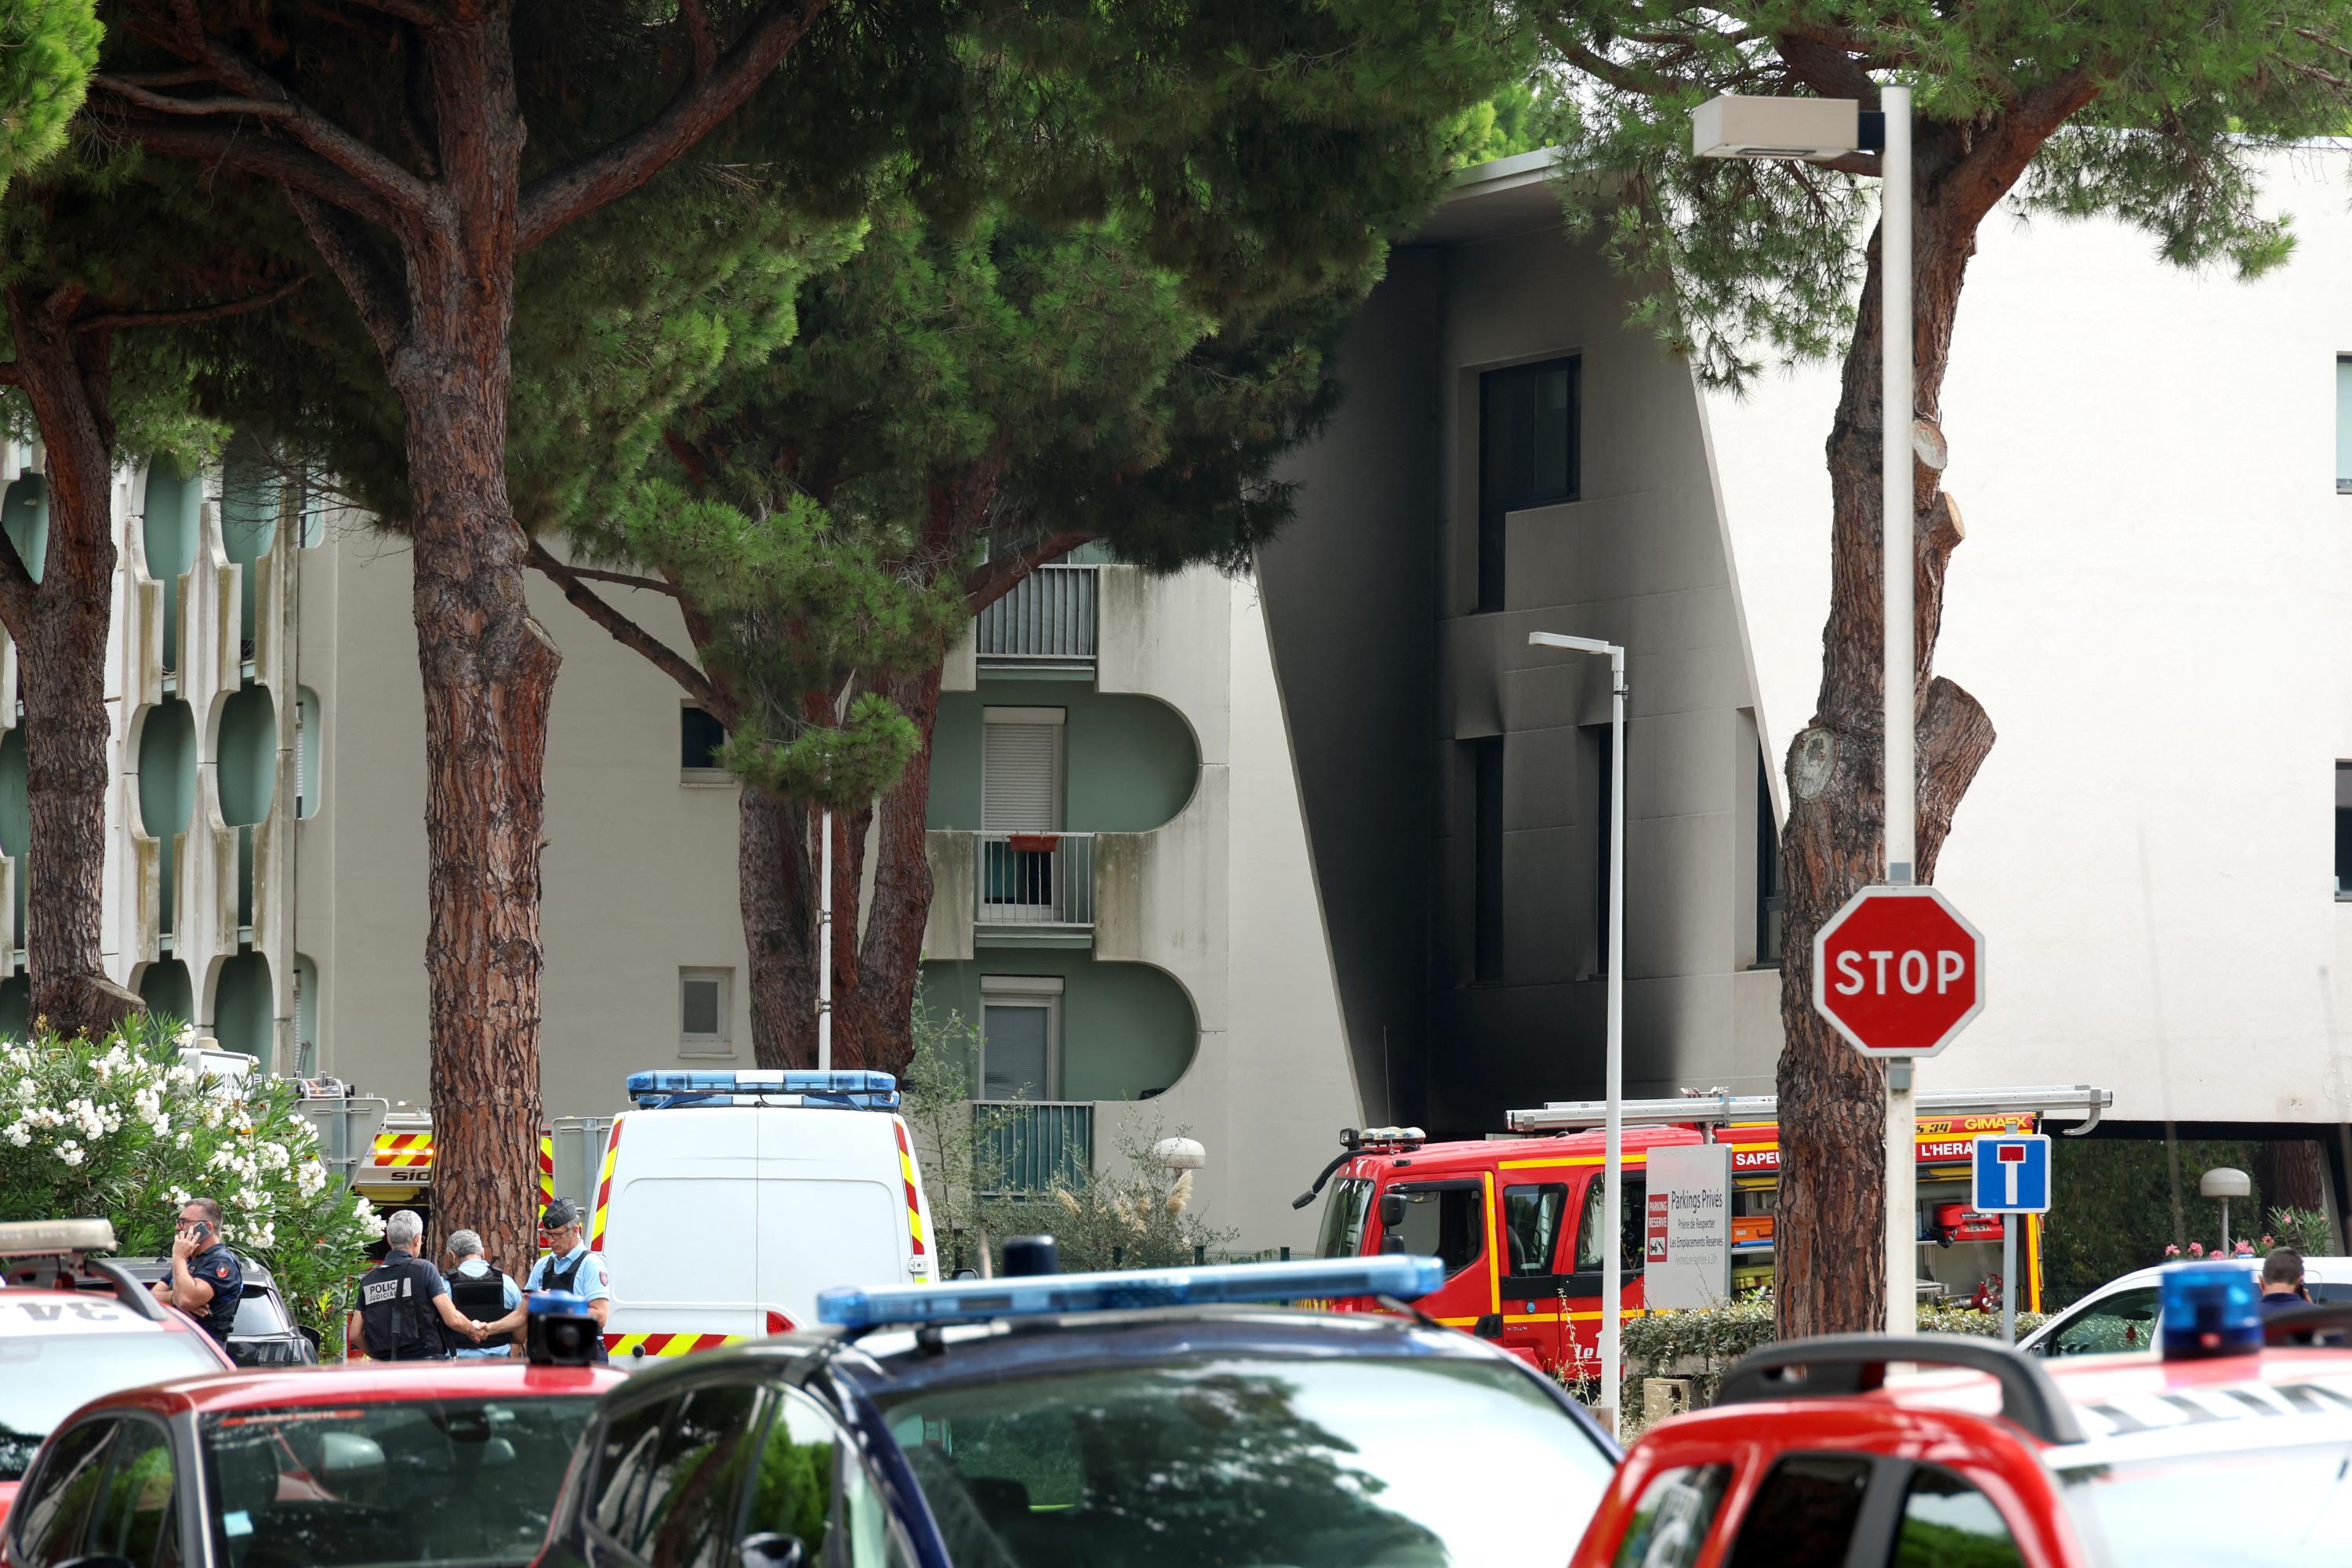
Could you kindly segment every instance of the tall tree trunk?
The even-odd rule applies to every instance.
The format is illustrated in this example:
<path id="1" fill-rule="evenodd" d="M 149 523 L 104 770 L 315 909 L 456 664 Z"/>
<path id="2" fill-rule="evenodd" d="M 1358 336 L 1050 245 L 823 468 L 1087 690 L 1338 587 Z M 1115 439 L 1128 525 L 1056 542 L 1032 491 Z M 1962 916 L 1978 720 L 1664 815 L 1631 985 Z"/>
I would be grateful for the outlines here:
<path id="1" fill-rule="evenodd" d="M 817 914 L 809 811 L 803 803 L 788 801 L 746 783 L 740 794 L 739 868 L 740 902 L 748 950 L 751 1011 L 755 1061 L 761 1068 L 807 1068 L 815 1066 L 817 988 L 814 945 Z"/>
<path id="2" fill-rule="evenodd" d="M 44 442 L 49 534 L 45 562 L 25 563 L 9 549 L 0 605 L 17 646 L 26 750 L 29 837 L 20 867 L 30 880 L 26 900 L 31 1014 L 62 1035 L 100 1034 L 143 1005 L 104 974 L 100 921 L 110 724 L 103 679 L 116 560 L 110 496 L 115 433 L 110 412 L 108 333 L 76 331 L 70 323 L 79 291 L 39 297 L 13 289 L 8 299 L 16 381 L 27 395 Z"/>
<path id="3" fill-rule="evenodd" d="M 1856 889 L 1882 875 L 1885 814 L 1880 472 L 1882 283 L 1875 237 L 1827 454 L 1833 489 L 1832 601 L 1824 637 L 1824 671 L 1816 713 L 1788 753 L 1790 811 L 1782 844 L 1788 905 L 1782 1007 L 1785 1044 L 1777 1071 L 1782 1160 L 1776 1244 L 1778 1327 L 1782 1337 L 1880 1328 L 1885 1311 L 1884 1068 L 1856 1054 L 1811 1007 L 1813 933 Z M 1928 882 L 1958 801 L 1993 742 L 1990 722 L 1965 690 L 1929 673 L 1940 616 L 1945 563 L 1961 534 L 1957 509 L 1938 490 L 1942 437 L 1932 428 L 1977 213 L 1955 216 L 1928 197 L 1916 216 L 1914 361 L 1921 432 L 1914 470 L 1916 535 L 1917 879 Z M 1932 151 L 1921 157 L 1922 192 L 1936 190 L 1935 172 Z"/>
<path id="4" fill-rule="evenodd" d="M 874 889 L 858 952 L 857 982 L 853 1004 L 857 1047 L 863 1065 L 904 1076 L 913 1054 L 912 1013 L 933 886 L 928 858 L 927 822 L 929 773 L 942 675 L 942 662 L 933 662 L 921 671 L 888 681 L 883 690 L 917 726 L 921 742 L 901 775 L 878 802 Z"/>
<path id="5" fill-rule="evenodd" d="M 2258 1146 L 2254 1173 L 2265 1221 L 2270 1209 L 2285 1208 L 2323 1213 L 2325 1209 L 2323 1161 L 2318 1144 L 2307 1140 L 2267 1140 Z"/>

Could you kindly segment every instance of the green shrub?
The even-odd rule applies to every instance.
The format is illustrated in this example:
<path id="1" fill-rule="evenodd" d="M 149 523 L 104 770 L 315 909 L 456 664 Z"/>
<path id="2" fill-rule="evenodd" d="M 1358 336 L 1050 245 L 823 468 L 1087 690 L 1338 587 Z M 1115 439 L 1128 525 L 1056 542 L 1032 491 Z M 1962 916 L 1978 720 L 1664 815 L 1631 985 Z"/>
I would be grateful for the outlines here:
<path id="1" fill-rule="evenodd" d="M 112 1221 L 123 1256 L 168 1255 L 181 1208 L 191 1196 L 211 1196 L 223 1205 L 223 1237 L 236 1252 L 267 1266 L 297 1321 L 320 1331 L 331 1351 L 339 1348 L 348 1294 L 383 1226 L 365 1200 L 335 1181 L 317 1155 L 315 1130 L 296 1109 L 298 1089 L 289 1080 L 256 1077 L 240 1087 L 180 1064 L 177 1024 L 138 1016 L 99 1041 L 63 1039 L 38 1028 L 30 1042 L 0 1044 L 0 1220 L 100 1216 Z"/>

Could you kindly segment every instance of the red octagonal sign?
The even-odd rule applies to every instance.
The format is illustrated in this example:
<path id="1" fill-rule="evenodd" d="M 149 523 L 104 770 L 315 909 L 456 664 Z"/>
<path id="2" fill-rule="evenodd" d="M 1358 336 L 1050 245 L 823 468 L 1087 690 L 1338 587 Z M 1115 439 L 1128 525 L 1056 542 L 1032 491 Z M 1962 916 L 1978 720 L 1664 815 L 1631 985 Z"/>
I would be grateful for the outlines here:
<path id="1" fill-rule="evenodd" d="M 1983 1009 L 1983 941 L 1979 933 L 1934 887 L 1874 885 L 1858 891 L 1814 936 L 1814 1006 L 1864 1055 L 1874 1057 L 1933 1057 Z"/>

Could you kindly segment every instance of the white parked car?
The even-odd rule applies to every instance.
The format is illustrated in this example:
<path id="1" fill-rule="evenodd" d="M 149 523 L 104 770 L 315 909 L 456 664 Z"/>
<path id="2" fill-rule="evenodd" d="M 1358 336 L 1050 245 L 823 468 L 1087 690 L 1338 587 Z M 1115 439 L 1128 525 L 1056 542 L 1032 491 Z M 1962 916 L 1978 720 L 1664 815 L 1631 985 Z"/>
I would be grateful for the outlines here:
<path id="1" fill-rule="evenodd" d="M 2053 1356 L 2157 1350 L 2159 1341 L 2158 1284 L 2161 1266 L 2140 1269 L 2109 1281 L 2052 1318 L 2019 1342 L 2020 1350 L 2038 1355 Z M 2352 1258 L 2317 1257 L 2305 1258 L 2305 1286 L 2315 1302 L 2352 1301 Z M 2241 1261 L 2258 1275 L 2263 1260 L 2259 1256 Z"/>
<path id="2" fill-rule="evenodd" d="M 604 1339 L 616 1365 L 813 1326 L 817 1293 L 831 1287 L 929 1284 L 940 1277 L 915 1157 L 892 1076 L 877 1071 L 646 1071 L 630 1076 L 626 1090 L 637 1109 L 620 1114 L 610 1127 L 596 1186 L 590 1244 L 608 1263 L 614 1295 Z"/>

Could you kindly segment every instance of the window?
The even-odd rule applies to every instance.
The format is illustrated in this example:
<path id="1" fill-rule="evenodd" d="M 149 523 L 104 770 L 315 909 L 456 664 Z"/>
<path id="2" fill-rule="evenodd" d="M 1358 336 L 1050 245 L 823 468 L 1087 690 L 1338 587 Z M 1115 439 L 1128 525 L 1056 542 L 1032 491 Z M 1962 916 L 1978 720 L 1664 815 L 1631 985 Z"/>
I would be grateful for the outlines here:
<path id="1" fill-rule="evenodd" d="M 1726 1463 L 1701 1467 L 1682 1467 L 1661 1471 L 1643 1489 L 1613 1562 L 1615 1568 L 1689 1568 L 1697 1562 L 1730 1478 L 1731 1467 Z"/>
<path id="2" fill-rule="evenodd" d="M 163 1428 L 137 1420 L 126 1420 L 115 1448 L 112 1468 L 83 1550 L 85 1556 L 120 1559 L 137 1568 L 174 1568 L 181 1559 L 173 1505 L 174 1475 L 170 1440 Z"/>
<path id="3" fill-rule="evenodd" d="M 982 976 L 980 1098 L 986 1100 L 1047 1100 L 1058 1097 L 1059 1028 L 1063 980 L 1049 976 Z"/>
<path id="4" fill-rule="evenodd" d="M 1755 914 L 1756 964 L 1759 967 L 1777 967 L 1780 963 L 1784 912 L 1780 884 L 1780 858 L 1779 835 L 1768 763 L 1759 750 L 1756 787 L 1757 901 Z"/>
<path id="5" fill-rule="evenodd" d="M 1873 1467 L 1868 1458 L 1852 1455 L 1796 1455 L 1780 1459 L 1764 1479 L 1742 1523 L 1729 1559 L 1729 1568 L 1794 1568 L 1798 1565 L 1844 1564 Z"/>
<path id="6" fill-rule="evenodd" d="M 2158 1314 L 2156 1287 L 2150 1286 L 2123 1290 L 2095 1302 L 2034 1346 L 2037 1353 L 2054 1356 L 2153 1350 L 2156 1346 Z"/>
<path id="7" fill-rule="evenodd" d="M 682 968 L 679 973 L 680 1019 L 680 1054 L 691 1056 L 731 1056 L 731 969 Z"/>
<path id="8" fill-rule="evenodd" d="M 1465 1182 L 1391 1186 L 1389 1191 L 1406 1199 L 1406 1215 L 1395 1233 L 1402 1239 L 1406 1254 L 1436 1257 L 1443 1261 L 1449 1279 L 1479 1260 L 1484 1255 L 1485 1219 L 1478 1184 Z"/>
<path id="9" fill-rule="evenodd" d="M 1646 1184 L 1645 1178 L 1628 1170 L 1621 1177 L 1620 1253 L 1621 1276 L 1626 1279 L 1637 1277 L 1644 1270 L 1646 1259 L 1643 1226 Z M 1576 1268 L 1579 1272 L 1600 1271 L 1605 1264 L 1601 1248 L 1605 1185 L 1601 1173 L 1596 1171 L 1587 1184 L 1577 1244 Z"/>
<path id="10" fill-rule="evenodd" d="M 795 1388 L 778 1391 L 775 1413 L 763 1442 L 743 1536 L 779 1535 L 800 1547 L 796 1560 L 781 1542 L 773 1554 L 807 1564 L 837 1564 L 841 1568 L 908 1568 L 914 1558 L 889 1519 L 877 1489 L 857 1455 L 856 1446 L 815 1401 Z"/>
<path id="11" fill-rule="evenodd" d="M 1504 738 L 1494 735 L 1465 742 L 1471 759 L 1474 859 L 1473 930 L 1474 977 L 1481 982 L 1501 979 L 1504 964 Z"/>
<path id="12" fill-rule="evenodd" d="M 82 1554 L 79 1546 L 83 1530 L 100 1496 L 109 1447 L 121 1423 L 100 1418 L 82 1424 L 67 1434 L 47 1456 L 36 1485 L 17 1499 L 8 1521 L 15 1536 L 13 1560 L 27 1568 L 45 1568 Z"/>
<path id="13" fill-rule="evenodd" d="M 2336 363 L 2336 487 L 2338 493 L 2352 493 L 2352 356 L 2338 356 Z"/>
<path id="14" fill-rule="evenodd" d="M 1508 1250 L 1507 1273 L 1512 1278 L 1551 1276 L 1568 1189 L 1565 1184 L 1507 1187 L 1502 1194 L 1504 1227 Z"/>
<path id="15" fill-rule="evenodd" d="M 1590 769 L 1592 832 L 1590 842 L 1592 884 L 1593 974 L 1606 974 L 1610 964 L 1612 938 L 1610 900 L 1614 734 L 1611 725 L 1585 726 L 1584 752 Z"/>
<path id="16" fill-rule="evenodd" d="M 987 708 L 983 713 L 982 829 L 988 834 L 1052 833 L 1062 829 L 1062 771 L 1065 710 L 1036 708 Z"/>
<path id="17" fill-rule="evenodd" d="M 691 705 L 680 708 L 680 767 L 685 772 L 709 772 L 721 767 L 719 754 L 728 737 L 727 731 L 718 719 L 704 710 Z"/>
<path id="18" fill-rule="evenodd" d="M 1888 1568 L 2022 1568 L 2024 1560 L 1997 1508 L 1982 1493 L 1958 1476 L 1937 1468 L 1922 1466 L 1914 1472 L 1906 1491 L 1904 1508 Z"/>
<path id="19" fill-rule="evenodd" d="M 659 1568 L 731 1568 L 740 1534 L 736 1527 L 747 1479 L 759 1394 L 755 1386 L 699 1387 L 617 1416 L 604 1435 L 594 1525 L 631 1556 Z"/>
<path id="20" fill-rule="evenodd" d="M 1335 1184 L 1328 1197 L 1317 1255 L 1326 1258 L 1353 1257 L 1359 1254 L 1374 1185 L 1370 1178 L 1345 1178 Z"/>
<path id="21" fill-rule="evenodd" d="M 2337 762 L 2336 772 L 2335 855 L 2336 897 L 2340 900 L 2352 900 L 2352 763 Z"/>
<path id="22" fill-rule="evenodd" d="M 1512 511 L 1575 500 L 1579 489 L 1580 361 L 1570 358 L 1489 372 L 1480 379 L 1480 469 L 1478 548 L 1478 609 L 1496 611 L 1505 606 L 1506 521 Z"/>

